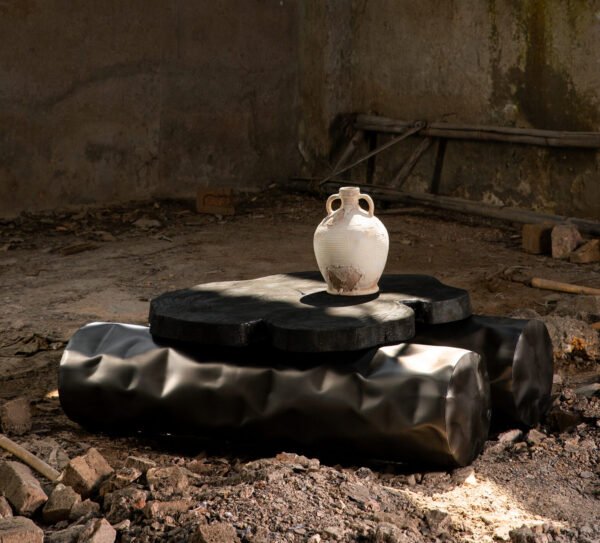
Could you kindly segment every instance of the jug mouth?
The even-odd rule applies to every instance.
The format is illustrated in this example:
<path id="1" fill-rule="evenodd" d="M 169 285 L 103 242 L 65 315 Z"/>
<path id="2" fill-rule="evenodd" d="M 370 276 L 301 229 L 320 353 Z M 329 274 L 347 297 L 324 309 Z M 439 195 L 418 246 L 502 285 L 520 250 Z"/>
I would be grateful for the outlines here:
<path id="1" fill-rule="evenodd" d="M 360 187 L 347 186 L 345 187 L 341 187 L 339 190 L 339 196 L 344 199 L 347 198 L 354 198 L 359 196 L 360 194 Z"/>

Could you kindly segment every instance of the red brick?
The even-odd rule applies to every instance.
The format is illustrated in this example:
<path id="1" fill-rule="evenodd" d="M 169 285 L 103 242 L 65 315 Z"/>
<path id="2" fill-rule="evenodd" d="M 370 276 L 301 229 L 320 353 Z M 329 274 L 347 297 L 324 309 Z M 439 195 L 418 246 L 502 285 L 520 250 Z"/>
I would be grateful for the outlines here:
<path id="1" fill-rule="evenodd" d="M 4 519 L 0 519 L 0 543 L 43 543 L 44 537 L 44 532 L 29 519 L 21 516 Z"/>
<path id="2" fill-rule="evenodd" d="M 552 245 L 551 242 L 551 234 L 553 226 L 551 223 L 539 223 L 535 224 L 525 224 L 522 228 L 522 249 L 526 252 L 534 254 L 550 254 Z"/>
<path id="3" fill-rule="evenodd" d="M 4 433 L 8 434 L 21 435 L 27 432 L 31 429 L 31 414 L 29 400 L 22 397 L 7 402 L 0 407 L 0 424 Z"/>
<path id="4" fill-rule="evenodd" d="M 196 208 L 198 213 L 202 213 L 224 215 L 235 215 L 234 197 L 232 189 L 228 188 L 209 188 L 207 187 L 198 189 L 196 203 Z"/>
<path id="5" fill-rule="evenodd" d="M 66 467 L 63 473 L 62 481 L 65 485 L 70 486 L 83 497 L 87 497 L 98 488 L 101 482 L 113 472 L 112 468 L 100 453 L 94 448 L 90 448 L 85 455 L 73 458 Z"/>
<path id="6" fill-rule="evenodd" d="M 33 513 L 48 500 L 48 498 L 37 479 L 33 475 L 29 467 L 19 462 L 9 461 L 0 465 L 0 494 L 4 495 L 19 515 L 29 515 Z"/>

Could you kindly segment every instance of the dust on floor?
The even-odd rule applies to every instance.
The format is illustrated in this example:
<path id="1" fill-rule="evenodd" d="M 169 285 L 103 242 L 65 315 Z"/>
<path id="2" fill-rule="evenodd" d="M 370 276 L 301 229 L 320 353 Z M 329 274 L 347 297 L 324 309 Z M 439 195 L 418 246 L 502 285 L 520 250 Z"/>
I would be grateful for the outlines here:
<path id="1" fill-rule="evenodd" d="M 514 428 L 496 428 L 482 454 L 470 467 L 448 472 L 423 472 L 392 464 L 336 465 L 284 453 L 272 458 L 251 458 L 243 452 L 220 447 L 207 451 L 135 437 L 109 438 L 88 433 L 64 417 L 55 393 L 58 363 L 65 343 L 78 327 L 95 320 L 146 324 L 149 299 L 165 291 L 211 281 L 241 279 L 286 272 L 316 269 L 311 237 L 324 212 L 323 201 L 309 197 L 283 194 L 274 190 L 250 199 L 236 216 L 226 218 L 195 214 L 186 203 L 169 202 L 27 216 L 0 223 L 0 403 L 24 394 L 34 403 L 33 430 L 15 439 L 58 467 L 94 445 L 117 470 L 130 454 L 149 457 L 161 466 L 177 466 L 189 474 L 189 484 L 178 494 L 169 496 L 136 482 L 145 499 L 164 502 L 189 498 L 189 506 L 161 516 L 140 508 L 126 511 L 131 522 L 119 524 L 118 541 L 187 541 L 198 525 L 223 523 L 242 541 L 398 541 L 597 541 L 600 537 L 600 398 L 596 384 L 600 379 L 598 332 L 571 350 L 573 326 L 586 327 L 595 310 L 581 311 L 581 297 L 534 289 L 510 279 L 506 270 L 591 286 L 600 286 L 600 265 L 579 265 L 521 252 L 518 227 L 423 209 L 381 216 L 391 236 L 387 273 L 425 273 L 470 291 L 474 312 L 493 315 L 539 315 L 555 325 L 555 387 L 553 409 L 538 429 L 501 433 Z M 107 500 L 101 514 L 120 522 Z M 67 525 L 43 525 L 48 536 Z"/>

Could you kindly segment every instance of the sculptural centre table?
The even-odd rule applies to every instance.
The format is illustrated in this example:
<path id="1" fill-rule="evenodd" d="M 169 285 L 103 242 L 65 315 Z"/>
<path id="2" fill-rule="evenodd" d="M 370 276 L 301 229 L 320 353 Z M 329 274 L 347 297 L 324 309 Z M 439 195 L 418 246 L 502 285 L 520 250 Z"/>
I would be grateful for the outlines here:
<path id="1" fill-rule="evenodd" d="M 288 351 L 310 352 L 351 351 L 410 340 L 415 334 L 415 320 L 428 324 L 440 324 L 466 319 L 471 313 L 468 291 L 445 285 L 433 277 L 425 275 L 384 275 L 379 282 L 380 293 L 367 296 L 337 296 L 328 294 L 319 272 L 304 272 L 274 275 L 251 280 L 210 283 L 164 294 L 152 300 L 150 308 L 150 331 L 155 338 L 180 341 L 203 345 L 244 346 L 264 344 Z"/>

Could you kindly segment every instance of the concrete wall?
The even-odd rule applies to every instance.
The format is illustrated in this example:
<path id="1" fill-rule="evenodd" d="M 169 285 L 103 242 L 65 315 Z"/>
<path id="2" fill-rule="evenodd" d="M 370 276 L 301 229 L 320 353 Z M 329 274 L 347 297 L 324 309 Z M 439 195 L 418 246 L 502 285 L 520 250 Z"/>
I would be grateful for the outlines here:
<path id="1" fill-rule="evenodd" d="M 368 112 L 399 118 L 575 130 L 600 130 L 600 0 L 211 0 L 104 0 L 2 0 L 0 8 L 0 216 L 33 209 L 154 197 L 192 196 L 198 186 L 209 184 L 253 189 L 300 172 L 311 175 L 325 172 L 348 133 L 347 113 Z M 473 199 L 591 217 L 600 216 L 600 155 L 592 151 L 547 149 L 513 145 L 450 142 L 447 148 L 440 192 Z M 417 142 L 414 138 L 378 159 L 377 182 L 387 183 Z M 426 152 L 406 188 L 426 190 L 431 180 L 435 155 L 435 147 Z M 360 169 L 352 175 L 365 178 Z"/>
<path id="2" fill-rule="evenodd" d="M 348 94 L 335 110 L 329 110 L 332 127 L 336 115 L 353 112 L 369 112 L 405 120 L 425 120 L 569 130 L 600 130 L 600 0 L 376 0 L 357 0 L 345 4 L 350 14 L 327 28 L 336 35 L 328 43 L 339 44 L 338 58 L 345 58 L 346 71 L 341 86 L 348 89 Z M 516 145 L 450 142 L 447 147 L 440 189 L 442 193 L 495 203 L 600 218 L 600 155 L 593 151 L 549 149 Z M 376 182 L 387 183 L 417 143 L 414 139 L 387 152 L 377 161 Z M 436 152 L 433 147 L 426 153 L 405 188 L 422 191 L 430 186 Z M 302 144 L 316 156 L 326 157 L 339 134 L 332 132 L 329 139 L 315 138 Z M 313 98 L 320 104 L 331 103 L 331 90 L 313 88 Z M 354 176 L 364 177 L 364 169 Z"/>
<path id="3" fill-rule="evenodd" d="M 269 0 L 220 0 L 216 2 L 181 0 L 105 0 L 98 2 L 83 0 L 4 0 L 0 7 L 0 216 L 26 210 L 162 196 L 190 196 L 202 184 L 234 185 L 239 188 L 256 188 L 293 172 L 300 157 L 296 147 L 298 8 L 294 2 Z"/>

